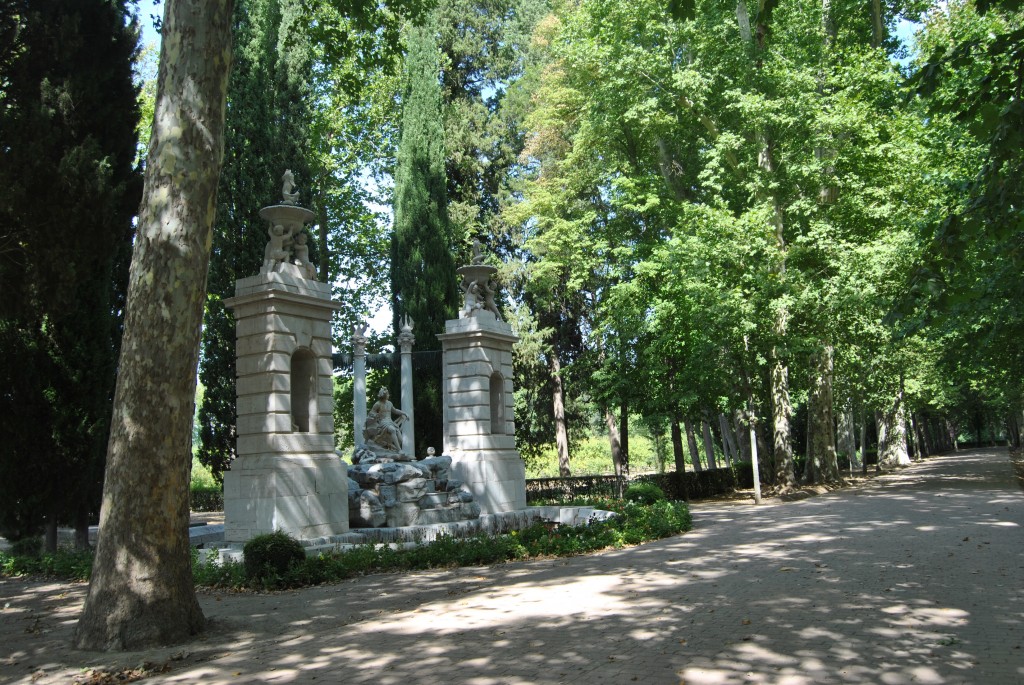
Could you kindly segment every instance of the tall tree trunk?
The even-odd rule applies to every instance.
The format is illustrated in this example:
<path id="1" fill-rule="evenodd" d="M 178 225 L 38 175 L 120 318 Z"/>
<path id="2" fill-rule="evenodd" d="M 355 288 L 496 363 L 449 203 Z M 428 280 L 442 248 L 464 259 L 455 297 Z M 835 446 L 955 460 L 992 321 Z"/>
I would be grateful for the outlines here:
<path id="1" fill-rule="evenodd" d="M 564 391 L 560 360 L 557 350 L 553 350 L 549 356 L 549 367 L 553 382 L 553 389 L 552 393 L 556 448 L 558 457 L 559 473 L 561 477 L 571 477 L 570 464 L 569 445 L 565 413 Z"/>
<path id="2" fill-rule="evenodd" d="M 826 345 L 814 355 L 814 366 L 808 403 L 808 449 L 805 473 L 805 481 L 816 484 L 833 482 L 839 479 L 838 468 L 835 446 L 832 387 L 833 361 L 833 347 Z"/>
<path id="3" fill-rule="evenodd" d="M 682 443 L 682 432 L 679 417 L 674 415 L 671 420 L 671 436 L 675 466 L 677 472 L 681 474 L 686 471 L 685 464 L 685 456 Z"/>
<path id="4" fill-rule="evenodd" d="M 748 438 L 749 428 L 741 410 L 736 409 L 733 413 L 733 425 L 738 444 L 738 459 L 743 462 L 751 462 L 751 444 Z"/>
<path id="5" fill-rule="evenodd" d="M 190 451 L 198 353 L 218 180 L 223 154 L 225 103 L 231 59 L 232 0 L 169 0 L 165 6 L 157 95 L 143 197 L 131 269 L 122 346 L 109 439 L 99 537 L 88 594 L 73 640 L 77 648 L 95 650 L 125 650 L 179 642 L 200 631 L 205 623 L 193 586 L 188 528 L 191 455 Z"/>
<path id="6" fill-rule="evenodd" d="M 846 457 L 848 461 L 851 473 L 859 464 L 857 459 L 855 431 L 854 419 L 852 405 L 852 400 L 848 399 L 839 417 L 838 424 L 837 447 L 838 454 Z"/>
<path id="7" fill-rule="evenodd" d="M 694 470 L 698 472 L 702 471 L 703 467 L 701 463 L 695 433 L 691 419 L 685 417 L 684 426 L 687 437 L 688 448 Z"/>
<path id="8" fill-rule="evenodd" d="M 718 468 L 714 449 L 714 442 L 711 427 L 706 414 L 701 419 L 703 444 L 707 464 L 709 469 L 714 469 Z"/>
<path id="9" fill-rule="evenodd" d="M 619 426 L 619 430 L 621 450 L 621 475 L 624 479 L 628 480 L 630 476 L 629 442 L 628 409 L 628 403 L 624 400 L 620 403 Z"/>
<path id="10" fill-rule="evenodd" d="M 880 48 L 886 36 L 885 29 L 885 21 L 882 0 L 871 0 L 872 41 L 872 47 L 876 48 Z"/>
<path id="11" fill-rule="evenodd" d="M 724 455 L 728 466 L 732 465 L 734 461 L 738 461 L 740 459 L 734 436 L 729 422 L 724 413 L 719 413 L 719 426 L 722 437 Z"/>
<path id="12" fill-rule="evenodd" d="M 927 458 L 931 454 L 929 442 L 927 435 L 927 419 L 919 412 L 914 422 L 916 442 L 918 446 L 920 458 Z"/>
<path id="13" fill-rule="evenodd" d="M 868 425 L 868 413 L 865 408 L 862 412 L 862 421 L 860 435 L 860 455 L 862 472 L 866 475 L 867 469 L 867 447 Z"/>
<path id="14" fill-rule="evenodd" d="M 879 413 L 879 465 L 884 465 L 890 467 L 909 465 L 910 459 L 907 452 L 905 411 L 902 398 L 902 389 L 898 393 L 891 408 L 883 413 Z"/>
<path id="15" fill-rule="evenodd" d="M 782 493 L 794 490 L 797 486 L 793 463 L 792 447 L 790 443 L 790 429 L 789 420 L 792 413 L 788 385 L 788 368 L 780 359 L 777 350 L 772 350 L 773 363 L 771 373 L 771 386 L 773 423 L 775 479 L 776 488 Z"/>
<path id="16" fill-rule="evenodd" d="M 684 500 L 688 501 L 688 489 L 686 481 L 685 455 L 683 450 L 681 422 L 679 415 L 673 415 L 671 421 L 671 437 L 676 471 L 680 486 L 680 490 L 683 496 Z"/>

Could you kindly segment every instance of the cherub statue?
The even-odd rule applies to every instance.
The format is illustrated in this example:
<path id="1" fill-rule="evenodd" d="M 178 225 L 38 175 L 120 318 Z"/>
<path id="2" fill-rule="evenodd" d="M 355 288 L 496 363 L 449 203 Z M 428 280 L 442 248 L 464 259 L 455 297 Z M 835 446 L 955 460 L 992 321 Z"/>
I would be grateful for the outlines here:
<path id="1" fill-rule="evenodd" d="M 465 301 L 464 307 L 460 318 L 468 318 L 472 316 L 474 312 L 483 308 L 483 293 L 477 280 L 469 281 L 464 279 L 462 287 L 464 293 Z"/>
<path id="2" fill-rule="evenodd" d="M 282 177 L 282 203 L 288 205 L 295 205 L 297 202 L 299 197 L 299 193 L 294 191 L 295 187 L 293 172 L 290 169 L 285 171 L 284 175 Z"/>
<path id="3" fill-rule="evenodd" d="M 494 297 L 496 293 L 496 289 L 491 286 L 490 281 L 486 281 L 484 287 L 484 300 L 483 309 L 494 314 L 495 318 L 500 321 L 501 317 L 496 305 Z"/>
<path id="4" fill-rule="evenodd" d="M 286 244 L 291 238 L 292 232 L 291 228 L 286 229 L 282 224 L 272 224 L 268 229 L 269 240 L 265 248 L 265 260 L 263 266 L 264 270 L 268 271 L 272 271 L 277 262 L 288 261 L 289 251 Z"/>
<path id="5" fill-rule="evenodd" d="M 309 259 L 309 249 L 307 243 L 308 235 L 304 232 L 300 232 L 294 238 L 293 248 L 294 256 L 294 260 L 306 278 L 313 280 L 316 278 L 316 271 Z"/>

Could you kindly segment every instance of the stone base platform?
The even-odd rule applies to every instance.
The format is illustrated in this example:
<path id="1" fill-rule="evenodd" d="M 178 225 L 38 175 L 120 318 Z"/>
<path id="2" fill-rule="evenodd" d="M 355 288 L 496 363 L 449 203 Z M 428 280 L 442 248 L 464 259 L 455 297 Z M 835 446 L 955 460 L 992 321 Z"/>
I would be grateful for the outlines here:
<path id="1" fill-rule="evenodd" d="M 538 522 L 545 522 L 562 525 L 575 526 L 597 521 L 603 521 L 616 515 L 612 512 L 588 507 L 571 507 L 543 506 L 531 507 L 518 511 L 482 515 L 472 520 L 391 528 L 368 528 L 339 535 L 300 540 L 308 556 L 345 551 L 359 545 L 374 544 L 387 544 L 397 548 L 409 547 L 433 541 L 441 537 L 466 538 L 481 534 L 499 535 L 526 528 Z M 229 560 L 239 562 L 243 560 L 242 544 L 235 544 L 218 546 L 214 544 L 199 550 L 201 560 L 214 563 L 222 563 Z"/>

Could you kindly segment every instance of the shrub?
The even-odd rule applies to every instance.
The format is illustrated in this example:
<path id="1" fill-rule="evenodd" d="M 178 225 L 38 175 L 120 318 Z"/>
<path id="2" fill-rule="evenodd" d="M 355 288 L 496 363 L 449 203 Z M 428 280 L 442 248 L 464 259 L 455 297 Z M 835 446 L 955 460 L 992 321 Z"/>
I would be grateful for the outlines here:
<path id="1" fill-rule="evenodd" d="M 274 587 L 280 584 L 293 565 L 303 562 L 306 558 L 305 551 L 299 542 L 281 531 L 259 535 L 249 540 L 243 547 L 245 576 L 248 580 L 269 587 Z"/>
<path id="2" fill-rule="evenodd" d="M 36 575 L 63 580 L 78 581 L 86 581 L 90 578 L 93 559 L 93 550 L 73 550 L 60 548 L 54 553 L 45 553 L 35 556 L 23 556 L 15 554 L 13 549 L 9 552 L 0 552 L 0 575 L 9 577 L 31 575 Z"/>
<path id="3" fill-rule="evenodd" d="M 635 483 L 627 488 L 623 496 L 626 501 L 643 504 L 654 504 L 660 501 L 666 500 L 665 493 L 657 486 L 651 483 Z"/>

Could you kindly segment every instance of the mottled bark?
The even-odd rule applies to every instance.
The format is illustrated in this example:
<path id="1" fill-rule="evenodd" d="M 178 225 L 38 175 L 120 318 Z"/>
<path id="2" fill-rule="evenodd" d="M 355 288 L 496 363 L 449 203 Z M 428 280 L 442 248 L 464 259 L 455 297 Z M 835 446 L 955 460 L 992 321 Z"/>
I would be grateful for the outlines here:
<path id="1" fill-rule="evenodd" d="M 845 407 L 841 412 L 837 424 L 838 429 L 837 434 L 837 455 L 846 456 L 851 471 L 860 465 L 857 458 L 854 418 L 852 406 L 852 400 L 847 400 Z"/>
<path id="2" fill-rule="evenodd" d="M 906 424 L 902 389 L 897 394 L 892 405 L 887 411 L 878 413 L 876 417 L 879 425 L 879 444 L 878 459 L 879 465 L 892 467 L 906 465 L 910 463 L 906 442 Z"/>
<path id="3" fill-rule="evenodd" d="M 561 371 L 560 358 L 555 350 L 549 356 L 549 368 L 553 381 L 552 388 L 553 414 L 554 418 L 556 448 L 558 459 L 560 477 L 571 477 L 570 464 L 569 445 L 566 422 L 563 381 Z"/>
<path id="4" fill-rule="evenodd" d="M 797 485 L 794 469 L 792 448 L 790 442 L 790 417 L 792 413 L 788 385 L 788 368 L 780 359 L 777 351 L 773 350 L 772 354 L 771 387 L 774 443 L 773 448 L 776 488 L 781 492 L 793 491 Z"/>
<path id="5" fill-rule="evenodd" d="M 808 449 L 804 480 L 814 484 L 834 482 L 839 479 L 835 442 L 832 388 L 833 362 L 833 348 L 827 345 L 814 355 L 810 389 L 808 403 Z"/>
<path id="6" fill-rule="evenodd" d="M 191 461 L 190 449 L 197 363 L 218 178 L 222 159 L 225 103 L 231 55 L 232 0 L 169 0 L 165 7 L 156 105 L 145 177 L 145 186 L 131 268 L 123 339 L 108 449 L 98 545 L 88 595 L 74 636 L 75 647 L 96 650 L 124 650 L 179 642 L 200 631 L 205 621 L 195 595 L 190 563 L 188 491 Z"/>

